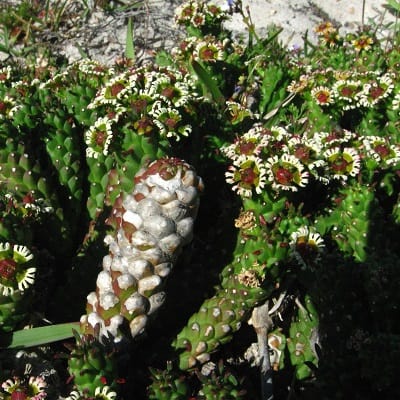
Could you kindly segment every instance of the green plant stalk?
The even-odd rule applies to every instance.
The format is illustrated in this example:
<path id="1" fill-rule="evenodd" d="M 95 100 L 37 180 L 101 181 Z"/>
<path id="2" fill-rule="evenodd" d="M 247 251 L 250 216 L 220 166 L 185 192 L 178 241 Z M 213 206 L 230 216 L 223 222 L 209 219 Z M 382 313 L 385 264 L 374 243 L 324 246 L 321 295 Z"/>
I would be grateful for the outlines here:
<path id="1" fill-rule="evenodd" d="M 255 200 L 247 199 L 243 202 L 244 208 L 242 216 L 242 222 L 237 221 L 237 225 L 242 224 L 233 256 L 233 261 L 222 270 L 220 284 L 214 296 L 203 303 L 198 312 L 193 315 L 174 341 L 173 346 L 176 350 L 181 351 L 179 367 L 184 370 L 193 368 L 210 360 L 211 353 L 215 352 L 219 346 L 231 340 L 233 334 L 250 315 L 251 310 L 271 295 L 279 281 L 279 263 L 287 258 L 288 252 L 287 246 L 281 243 L 282 239 L 279 229 L 294 229 L 290 225 L 286 228 L 274 225 L 286 208 L 286 201 L 285 197 L 272 201 L 266 193 L 260 198 Z"/>
<path id="2" fill-rule="evenodd" d="M 334 201 L 337 206 L 325 215 L 319 218 L 316 223 L 317 230 L 324 235 L 329 233 L 334 241 L 335 241 L 342 252 L 355 258 L 357 261 L 362 262 L 366 260 L 368 252 L 367 250 L 371 215 L 376 200 L 372 189 L 366 185 L 354 184 L 356 185 L 344 187 Z"/>

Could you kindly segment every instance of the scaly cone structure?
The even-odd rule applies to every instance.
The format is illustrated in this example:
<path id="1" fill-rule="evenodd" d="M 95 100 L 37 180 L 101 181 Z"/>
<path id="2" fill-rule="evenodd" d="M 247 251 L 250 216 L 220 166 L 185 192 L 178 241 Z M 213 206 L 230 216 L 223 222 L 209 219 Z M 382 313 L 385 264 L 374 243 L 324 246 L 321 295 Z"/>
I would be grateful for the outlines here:
<path id="1" fill-rule="evenodd" d="M 99 336 L 111 336 L 117 339 L 121 336 L 121 328 L 125 325 L 129 325 L 132 338 L 141 333 L 145 328 L 149 315 L 161 306 L 165 297 L 162 286 L 183 246 L 191 240 L 194 221 L 197 214 L 199 203 L 199 194 L 203 188 L 201 180 L 191 166 L 178 158 L 162 158 L 152 163 L 146 168 L 139 171 L 135 178 L 135 187 L 132 193 L 123 198 L 117 198 L 109 222 L 115 228 L 115 234 L 106 236 L 105 241 L 109 247 L 109 254 L 103 258 L 103 270 L 98 274 L 96 291 L 88 295 L 87 314 L 81 317 L 81 331 L 86 334 L 92 334 L 99 329 Z"/>

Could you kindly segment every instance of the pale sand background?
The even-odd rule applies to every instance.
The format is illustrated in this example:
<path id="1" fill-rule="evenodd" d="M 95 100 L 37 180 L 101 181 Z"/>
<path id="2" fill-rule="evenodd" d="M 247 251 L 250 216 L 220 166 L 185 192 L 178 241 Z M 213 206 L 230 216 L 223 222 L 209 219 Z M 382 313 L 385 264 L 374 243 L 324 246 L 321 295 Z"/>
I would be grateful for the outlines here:
<path id="1" fill-rule="evenodd" d="M 151 59 L 155 49 L 164 48 L 169 49 L 178 44 L 180 37 L 174 23 L 174 14 L 176 7 L 185 1 L 179 0 L 144 0 L 145 7 L 140 10 L 109 14 L 104 14 L 101 10 L 97 10 L 83 26 L 72 26 L 71 31 L 67 35 L 56 42 L 59 52 L 64 55 L 71 61 L 81 58 L 82 54 L 78 47 L 90 57 L 110 65 L 115 59 L 124 55 L 126 36 L 126 22 L 128 17 L 132 17 L 133 21 L 135 41 L 138 62 Z M 342 27 L 342 31 L 355 30 L 363 21 L 362 14 L 363 4 L 362 0 L 243 0 L 244 7 L 249 6 L 251 16 L 258 32 L 262 35 L 270 24 L 274 24 L 282 27 L 283 31 L 279 37 L 282 43 L 292 46 L 303 46 L 302 36 L 308 31 L 310 40 L 315 41 L 314 27 L 321 22 L 329 20 Z M 380 22 L 382 15 L 385 22 L 394 20 L 394 17 L 385 11 L 386 0 L 365 0 L 364 23 L 368 23 L 371 18 Z M 245 26 L 242 22 L 240 15 L 234 14 L 231 21 L 225 25 L 236 33 L 244 32 Z M 227 0 L 212 0 L 223 7 L 227 7 Z M 385 37 L 388 32 L 384 31 L 379 34 Z"/>
<path id="2" fill-rule="evenodd" d="M 363 19 L 363 0 L 322 0 L 318 1 L 306 0 L 243 0 L 242 3 L 245 7 L 249 6 L 251 18 L 258 31 L 262 33 L 268 25 L 273 24 L 280 26 L 283 30 L 280 37 L 283 43 L 290 45 L 302 45 L 303 42 L 302 37 L 308 30 L 308 37 L 312 40 L 316 39 L 313 30 L 314 27 L 321 22 L 329 20 L 336 25 L 342 27 L 340 31 L 353 31 L 364 22 L 365 25 L 372 19 L 376 21 L 380 21 L 382 17 L 385 22 L 394 21 L 394 17 L 382 6 L 387 2 L 383 0 L 366 0 Z M 245 28 L 240 16 L 236 14 L 231 21 L 226 26 L 236 32 Z M 227 4 L 225 0 L 216 0 L 216 3 L 223 7 Z"/>

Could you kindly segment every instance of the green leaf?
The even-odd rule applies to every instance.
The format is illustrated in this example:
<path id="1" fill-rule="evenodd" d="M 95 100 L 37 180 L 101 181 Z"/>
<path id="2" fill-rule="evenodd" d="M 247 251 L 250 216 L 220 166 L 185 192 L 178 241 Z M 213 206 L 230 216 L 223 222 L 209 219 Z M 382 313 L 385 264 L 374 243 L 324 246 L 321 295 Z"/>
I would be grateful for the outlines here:
<path id="1" fill-rule="evenodd" d="M 125 54 L 128 59 L 130 59 L 134 60 L 135 58 L 135 51 L 133 39 L 134 35 L 133 30 L 132 18 L 129 18 L 128 21 L 126 37 L 125 50 Z"/>
<path id="2" fill-rule="evenodd" d="M 217 104 L 222 106 L 225 102 L 225 98 L 219 89 L 216 83 L 212 78 L 208 72 L 196 61 L 192 59 L 192 66 L 195 72 L 204 86 L 210 93 L 212 97 Z"/>
<path id="3" fill-rule="evenodd" d="M 388 9 L 390 11 L 394 11 L 395 13 L 399 13 L 400 11 L 400 2 L 396 0 L 387 0 L 387 4 L 384 5 L 384 7 Z"/>
<path id="4" fill-rule="evenodd" d="M 162 66 L 169 66 L 173 65 L 173 61 L 174 62 L 172 57 L 169 53 L 164 50 L 158 51 L 155 57 L 156 64 Z"/>
<path id="5" fill-rule="evenodd" d="M 24 348 L 42 345 L 66 339 L 73 337 L 73 330 L 79 329 L 79 322 L 74 322 L 70 323 L 66 323 L 21 330 L 9 333 L 11 334 L 0 335 L 0 348 Z"/>

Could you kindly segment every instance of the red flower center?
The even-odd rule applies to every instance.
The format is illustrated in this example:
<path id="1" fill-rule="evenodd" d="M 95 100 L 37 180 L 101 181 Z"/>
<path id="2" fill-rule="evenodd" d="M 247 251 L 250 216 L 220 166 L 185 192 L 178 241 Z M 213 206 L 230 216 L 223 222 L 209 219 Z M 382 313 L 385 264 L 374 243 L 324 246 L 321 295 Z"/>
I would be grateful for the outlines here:
<path id="1" fill-rule="evenodd" d="M 282 167 L 280 167 L 276 170 L 275 174 L 275 178 L 278 182 L 280 184 L 284 185 L 288 185 L 292 182 L 293 178 L 293 174 L 287 169 Z"/>
<path id="2" fill-rule="evenodd" d="M 243 154 L 248 155 L 253 154 L 255 148 L 255 144 L 251 142 L 246 142 L 246 141 L 240 143 L 239 148 L 240 154 Z"/>
<path id="3" fill-rule="evenodd" d="M 372 99 L 376 99 L 380 97 L 381 97 L 384 92 L 384 90 L 383 88 L 379 86 L 376 86 L 372 88 L 369 93 Z"/>
<path id="4" fill-rule="evenodd" d="M 119 92 L 121 92 L 125 87 L 124 85 L 120 83 L 115 83 L 117 84 L 112 85 L 110 89 L 110 92 L 113 97 L 117 96 Z"/>
<path id="5" fill-rule="evenodd" d="M 295 157 L 302 161 L 306 161 L 309 159 L 310 153 L 310 149 L 305 146 L 300 145 L 300 146 L 297 147 L 294 153 Z"/>
<path id="6" fill-rule="evenodd" d="M 370 43 L 369 42 L 367 38 L 361 38 L 357 40 L 356 45 L 357 47 L 364 48 L 368 46 L 369 46 Z"/>
<path id="7" fill-rule="evenodd" d="M 194 24 L 197 25 L 201 25 L 203 23 L 204 19 L 201 15 L 197 15 L 199 16 L 195 16 L 193 19 Z"/>
<path id="8" fill-rule="evenodd" d="M 332 169 L 336 172 L 341 172 L 346 171 L 346 170 L 347 167 L 350 163 L 346 161 L 343 157 L 338 157 L 332 164 Z"/>
<path id="9" fill-rule="evenodd" d="M 219 10 L 217 6 L 213 5 L 209 5 L 208 8 L 208 10 L 211 14 L 216 15 L 217 15 Z"/>
<path id="10" fill-rule="evenodd" d="M 319 92 L 316 97 L 319 103 L 328 103 L 329 101 L 329 95 L 325 92 Z"/>
<path id="11" fill-rule="evenodd" d="M 28 395 L 23 391 L 14 391 L 11 395 L 11 400 L 23 400 L 28 399 Z"/>
<path id="12" fill-rule="evenodd" d="M 105 132 L 101 131 L 96 131 L 95 133 L 95 137 L 94 139 L 97 146 L 103 147 L 105 143 L 106 137 L 106 136 Z"/>
<path id="13" fill-rule="evenodd" d="M 8 280 L 13 277 L 17 266 L 17 263 L 12 259 L 4 259 L 0 261 L 0 276 L 5 279 Z"/>
<path id="14" fill-rule="evenodd" d="M 347 87 L 343 87 L 340 91 L 340 94 L 344 97 L 352 97 L 355 91 L 353 88 L 346 86 Z"/>
<path id="15" fill-rule="evenodd" d="M 166 87 L 161 91 L 161 95 L 169 99 L 171 99 L 173 98 L 175 93 L 175 89 L 172 87 Z"/>
<path id="16" fill-rule="evenodd" d="M 243 169 L 240 174 L 241 178 L 241 181 L 246 184 L 250 185 L 254 184 L 255 180 L 256 180 L 257 176 L 253 169 L 254 168 L 249 167 L 244 169 Z"/>
<path id="17" fill-rule="evenodd" d="M 381 158 L 385 158 L 385 157 L 389 156 L 390 152 L 390 149 L 386 146 L 383 144 L 382 144 L 375 146 L 375 148 L 374 149 L 376 153 L 378 153 Z"/>
<path id="18" fill-rule="evenodd" d="M 142 117 L 141 119 L 137 121 L 134 125 L 137 130 L 138 128 L 139 133 L 150 133 L 152 130 L 152 122 L 149 118 L 145 117 Z"/>
<path id="19" fill-rule="evenodd" d="M 136 113 L 138 113 L 144 110 L 147 106 L 147 101 L 144 99 L 139 99 L 133 102 L 132 103 L 132 107 Z"/>
<path id="20" fill-rule="evenodd" d="M 174 129 L 177 123 L 177 121 L 173 118 L 167 118 L 165 121 L 165 125 L 170 129 Z"/>
<path id="21" fill-rule="evenodd" d="M 214 57 L 214 52 L 213 50 L 209 48 L 206 48 L 202 50 L 200 55 L 202 60 L 212 60 L 216 57 Z"/>
<path id="22" fill-rule="evenodd" d="M 187 7 L 182 10 L 182 15 L 188 17 L 192 16 L 194 12 L 194 7 L 190 6 Z"/>
<path id="23" fill-rule="evenodd" d="M 33 194 L 31 193 L 26 194 L 23 198 L 22 201 L 25 204 L 29 204 L 34 203 L 35 200 Z"/>

